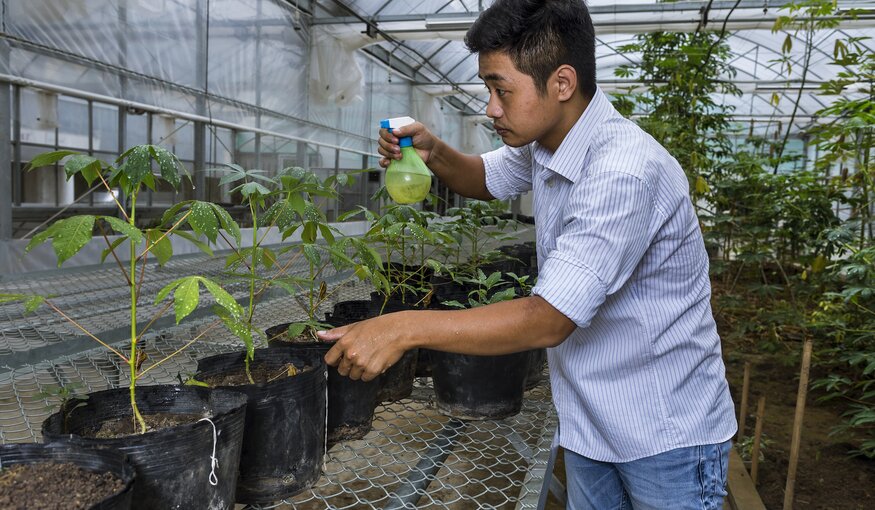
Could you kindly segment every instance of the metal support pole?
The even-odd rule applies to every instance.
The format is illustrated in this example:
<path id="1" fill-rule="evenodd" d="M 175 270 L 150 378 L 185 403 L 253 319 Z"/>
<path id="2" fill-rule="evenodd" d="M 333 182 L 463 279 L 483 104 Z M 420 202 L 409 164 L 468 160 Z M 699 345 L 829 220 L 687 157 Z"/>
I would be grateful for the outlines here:
<path id="1" fill-rule="evenodd" d="M 21 166 L 21 87 L 17 85 L 13 85 L 13 101 L 12 105 L 13 137 L 14 142 L 13 153 L 12 186 L 13 184 L 13 202 L 16 207 L 21 205 L 23 192 L 22 187 Z"/>
<path id="2" fill-rule="evenodd" d="M 198 0 L 196 15 L 196 77 L 203 92 L 196 95 L 196 113 L 200 116 L 207 116 L 206 96 L 208 89 L 208 20 L 209 12 L 207 12 L 205 0 Z M 206 145 L 206 124 L 202 122 L 195 122 L 193 126 L 194 130 L 193 145 L 194 143 L 193 170 L 195 191 L 194 198 L 198 200 L 204 200 L 206 196 L 206 161 L 205 157 Z"/>
<path id="3" fill-rule="evenodd" d="M 0 84 L 0 188 L 7 196 L 0 197 L 0 240 L 12 239 L 12 172 L 12 154 L 11 107 L 12 98 L 9 84 Z M 7 41 L 0 41 L 0 62 L 8 68 L 10 49 Z"/>
<path id="4" fill-rule="evenodd" d="M 262 35 L 261 22 L 263 4 L 262 0 L 258 0 L 256 6 L 256 14 L 258 23 L 256 25 L 255 52 L 255 98 L 256 106 L 260 108 L 262 103 L 262 76 L 261 53 Z M 255 145 L 255 167 L 262 170 L 261 139 L 261 135 L 256 134 Z M 262 114 L 259 108 L 256 112 L 255 119 L 256 127 L 260 129 L 262 126 Z"/>

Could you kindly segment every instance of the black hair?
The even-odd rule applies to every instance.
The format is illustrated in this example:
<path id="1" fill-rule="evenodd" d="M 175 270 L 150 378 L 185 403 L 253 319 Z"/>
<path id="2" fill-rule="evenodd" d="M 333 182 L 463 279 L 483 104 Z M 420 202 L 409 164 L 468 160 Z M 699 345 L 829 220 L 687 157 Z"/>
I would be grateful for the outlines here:
<path id="1" fill-rule="evenodd" d="M 483 11 L 466 34 L 465 44 L 472 53 L 505 52 L 519 71 L 532 77 L 539 94 L 546 94 L 548 77 L 562 64 L 570 65 L 576 70 L 580 91 L 587 98 L 591 99 L 596 91 L 595 64 L 595 37 L 591 17 L 583 0 L 496 0 L 489 8 Z"/>

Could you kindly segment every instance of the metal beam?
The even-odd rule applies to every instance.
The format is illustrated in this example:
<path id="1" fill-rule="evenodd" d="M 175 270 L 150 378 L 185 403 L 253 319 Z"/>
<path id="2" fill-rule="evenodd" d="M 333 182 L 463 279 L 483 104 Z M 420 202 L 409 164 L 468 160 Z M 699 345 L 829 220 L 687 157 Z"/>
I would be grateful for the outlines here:
<path id="1" fill-rule="evenodd" d="M 668 30 L 672 31 L 721 30 L 725 19 L 731 14 L 725 29 L 731 31 L 743 29 L 771 29 L 776 19 L 785 13 L 778 12 L 791 2 L 784 0 L 743 0 L 736 6 L 735 0 L 714 1 L 706 12 L 704 2 L 678 2 L 670 3 L 590 6 L 589 10 L 597 33 L 628 33 L 632 34 Z M 478 13 L 445 13 L 377 16 L 368 20 L 379 26 L 380 31 L 397 39 L 416 38 L 417 34 L 425 34 L 438 39 L 448 38 L 460 39 L 478 17 Z M 843 26 L 859 28 L 875 26 L 875 14 L 867 12 L 861 14 L 855 19 L 844 19 L 837 16 L 824 16 L 817 19 L 843 19 Z M 313 18 L 312 24 L 356 24 L 362 21 L 354 17 Z M 846 12 L 859 5 L 853 2 L 838 2 L 837 12 Z"/>
<path id="2" fill-rule="evenodd" d="M 282 139 L 300 141 L 313 145 L 339 149 L 347 152 L 372 156 L 373 153 L 295 136 L 283 133 L 205 117 L 194 114 L 133 101 L 126 100 L 48 83 L 4 74 L 0 74 L 0 83 L 8 83 L 50 91 L 73 97 L 77 97 L 120 106 L 120 111 L 129 108 L 167 115 L 180 119 L 196 122 L 202 122 L 219 127 L 277 137 Z M 359 135 L 358 138 L 363 138 L 373 142 L 373 140 Z M 314 123 L 310 123 L 320 127 L 324 127 Z"/>

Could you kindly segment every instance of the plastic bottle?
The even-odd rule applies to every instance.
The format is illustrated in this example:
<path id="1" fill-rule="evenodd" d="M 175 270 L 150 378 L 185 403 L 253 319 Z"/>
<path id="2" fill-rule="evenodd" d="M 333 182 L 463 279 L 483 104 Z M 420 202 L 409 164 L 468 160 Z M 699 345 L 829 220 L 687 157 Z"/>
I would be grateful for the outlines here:
<path id="1" fill-rule="evenodd" d="M 391 160 L 385 175 L 386 188 L 390 196 L 397 204 L 408 204 L 423 201 L 431 189 L 431 173 L 412 145 L 412 137 L 399 137 L 402 160 Z M 416 121 L 408 116 L 381 120 L 380 128 L 394 129 L 414 123 Z"/>

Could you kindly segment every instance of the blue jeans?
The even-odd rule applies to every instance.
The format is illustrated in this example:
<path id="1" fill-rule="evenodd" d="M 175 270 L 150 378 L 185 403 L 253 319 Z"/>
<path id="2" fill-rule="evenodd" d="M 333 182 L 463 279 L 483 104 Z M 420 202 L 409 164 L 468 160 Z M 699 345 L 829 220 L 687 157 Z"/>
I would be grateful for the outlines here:
<path id="1" fill-rule="evenodd" d="M 627 509 L 644 510 L 689 510 L 721 509 L 723 498 L 727 495 L 726 486 L 730 440 L 720 444 L 696 446 L 677 449 L 625 463 L 609 463 L 592 460 L 568 450 L 564 451 L 567 480 L 568 506 L 569 510 L 623 510 Z"/>

